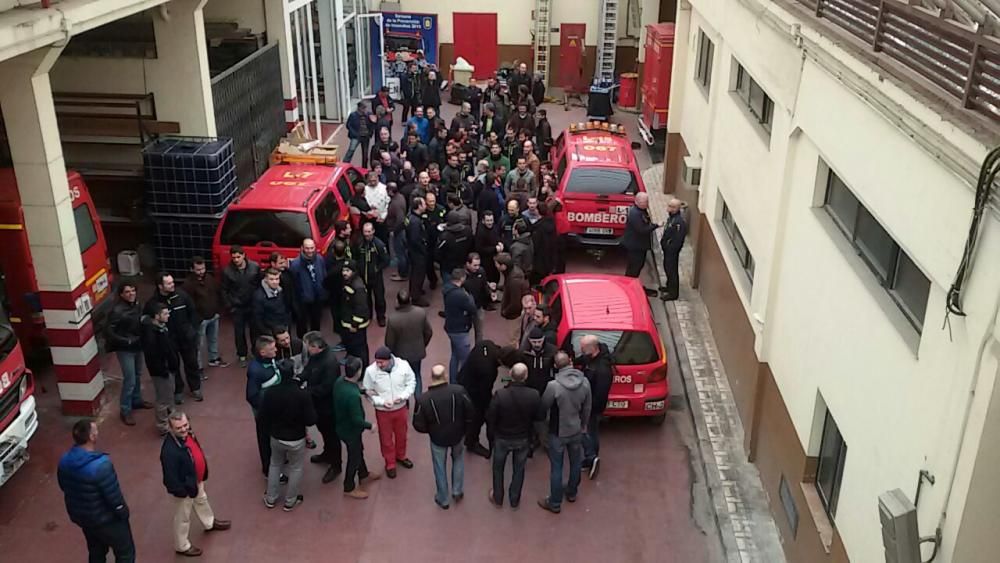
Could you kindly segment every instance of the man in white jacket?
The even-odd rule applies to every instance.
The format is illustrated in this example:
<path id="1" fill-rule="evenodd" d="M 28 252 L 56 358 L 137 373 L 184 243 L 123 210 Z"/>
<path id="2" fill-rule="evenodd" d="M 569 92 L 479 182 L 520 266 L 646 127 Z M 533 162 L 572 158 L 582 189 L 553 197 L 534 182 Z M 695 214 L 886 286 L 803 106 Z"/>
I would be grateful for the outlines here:
<path id="1" fill-rule="evenodd" d="M 408 469 L 413 467 L 413 462 L 406 457 L 406 445 L 408 425 L 408 402 L 415 392 L 415 375 L 407 361 L 394 356 L 388 347 L 382 346 L 375 353 L 375 362 L 366 368 L 363 379 L 362 386 L 375 408 L 381 452 L 385 461 L 386 475 L 390 478 L 396 478 L 396 463 Z"/>

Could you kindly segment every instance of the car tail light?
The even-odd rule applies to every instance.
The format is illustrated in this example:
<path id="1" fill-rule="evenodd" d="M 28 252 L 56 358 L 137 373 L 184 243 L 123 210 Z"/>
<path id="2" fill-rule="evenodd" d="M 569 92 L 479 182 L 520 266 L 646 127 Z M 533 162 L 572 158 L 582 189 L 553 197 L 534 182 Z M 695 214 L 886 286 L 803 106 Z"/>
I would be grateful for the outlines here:
<path id="1" fill-rule="evenodd" d="M 667 376 L 667 363 L 664 359 L 664 361 L 652 371 L 647 379 L 647 384 L 660 382 L 665 380 Z"/>

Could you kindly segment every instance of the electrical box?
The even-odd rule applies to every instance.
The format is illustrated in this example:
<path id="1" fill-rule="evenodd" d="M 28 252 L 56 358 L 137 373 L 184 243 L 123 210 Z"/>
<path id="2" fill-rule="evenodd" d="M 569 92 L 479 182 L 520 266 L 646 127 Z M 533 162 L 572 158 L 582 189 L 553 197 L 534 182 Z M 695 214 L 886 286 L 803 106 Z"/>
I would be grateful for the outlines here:
<path id="1" fill-rule="evenodd" d="M 700 158 L 692 155 L 690 155 L 683 158 L 682 169 L 682 173 L 684 181 L 688 188 L 692 189 L 696 189 L 700 186 L 702 167 L 702 162 Z"/>
<path id="2" fill-rule="evenodd" d="M 919 535 L 916 508 L 903 492 L 899 488 L 886 492 L 879 496 L 879 512 L 886 563 L 921 563 L 921 556 L 919 546 Z"/>

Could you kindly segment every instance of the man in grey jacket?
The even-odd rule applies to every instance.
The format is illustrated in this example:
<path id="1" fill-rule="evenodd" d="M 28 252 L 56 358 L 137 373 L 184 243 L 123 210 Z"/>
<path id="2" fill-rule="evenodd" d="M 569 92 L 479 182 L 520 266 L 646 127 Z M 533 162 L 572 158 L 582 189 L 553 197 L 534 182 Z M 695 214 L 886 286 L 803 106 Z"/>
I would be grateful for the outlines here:
<path id="1" fill-rule="evenodd" d="M 549 382 L 542 397 L 542 408 L 549 413 L 550 431 L 549 447 L 550 471 L 550 496 L 539 499 L 538 503 L 541 508 L 556 514 L 560 513 L 564 492 L 567 501 L 575 502 L 581 477 L 581 469 L 583 453 L 582 439 L 586 431 L 592 404 L 592 397 L 589 383 L 581 371 L 573 367 L 569 357 L 565 352 L 561 351 L 555 354 L 554 365 L 557 371 L 553 381 Z M 569 453 L 569 480 L 564 491 L 563 480 L 564 453 Z"/>
<path id="2" fill-rule="evenodd" d="M 426 356 L 426 348 L 432 338 L 433 330 L 427 318 L 425 309 L 412 305 L 409 290 L 403 289 L 397 293 L 397 306 L 396 311 L 390 314 L 388 318 L 385 336 L 385 345 L 398 357 L 406 360 L 414 372 L 416 381 L 415 396 L 419 398 L 422 392 L 421 363 Z"/>

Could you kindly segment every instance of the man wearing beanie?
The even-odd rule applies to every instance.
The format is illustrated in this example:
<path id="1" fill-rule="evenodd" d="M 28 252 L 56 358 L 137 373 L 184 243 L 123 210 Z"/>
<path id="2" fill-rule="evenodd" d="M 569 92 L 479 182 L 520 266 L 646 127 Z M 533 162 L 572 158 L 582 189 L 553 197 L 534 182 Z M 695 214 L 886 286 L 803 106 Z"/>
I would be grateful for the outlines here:
<path id="1" fill-rule="evenodd" d="M 308 392 L 302 389 L 299 381 L 294 376 L 294 363 L 290 360 L 282 360 L 279 364 L 279 381 L 269 389 L 262 397 L 259 416 L 263 427 L 267 430 L 270 441 L 271 457 L 264 503 L 269 508 L 274 508 L 278 499 L 280 486 L 280 476 L 283 470 L 289 479 L 285 490 L 283 511 L 290 512 L 303 500 L 299 493 L 306 452 L 306 427 L 316 425 L 317 417 L 313 402 Z"/>
<path id="2" fill-rule="evenodd" d="M 417 401 L 413 417 L 413 427 L 417 432 L 429 434 L 436 488 L 435 503 L 441 508 L 447 510 L 450 504 L 447 471 L 447 456 L 450 448 L 452 463 L 450 497 L 459 502 L 463 498 L 464 472 L 464 447 L 463 443 L 468 427 L 472 424 L 474 407 L 467 393 L 461 385 L 450 384 L 444 366 L 439 364 L 432 367 L 430 387 Z"/>
<path id="3" fill-rule="evenodd" d="M 375 408 L 381 452 L 385 461 L 386 475 L 390 478 L 395 478 L 397 463 L 408 469 L 413 467 L 413 462 L 406 457 L 406 444 L 408 425 L 408 401 L 413 396 L 415 388 L 415 376 L 408 362 L 393 355 L 388 347 L 382 346 L 376 350 L 374 363 L 367 367 L 364 374 L 362 386 Z"/>

